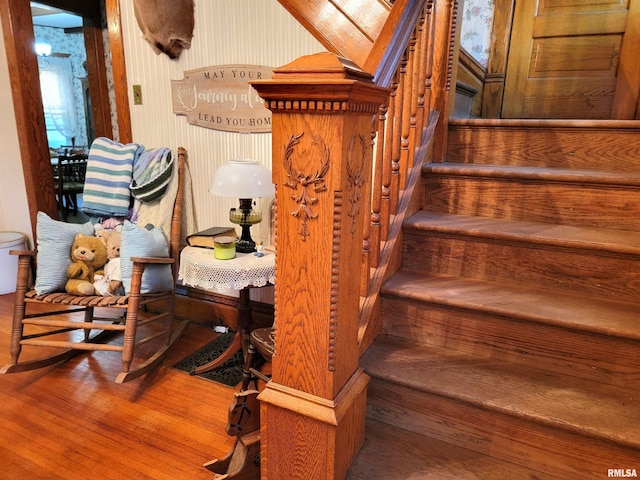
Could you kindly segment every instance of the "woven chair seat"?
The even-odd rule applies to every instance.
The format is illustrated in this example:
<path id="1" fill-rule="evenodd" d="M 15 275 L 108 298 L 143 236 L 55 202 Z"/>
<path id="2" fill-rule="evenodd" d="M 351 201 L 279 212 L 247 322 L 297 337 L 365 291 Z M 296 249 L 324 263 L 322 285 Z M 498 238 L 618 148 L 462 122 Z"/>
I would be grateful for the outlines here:
<path id="1" fill-rule="evenodd" d="M 77 296 L 68 294 L 65 292 L 56 292 L 38 295 L 35 290 L 31 290 L 26 293 L 25 298 L 31 300 L 54 304 L 79 306 L 100 307 L 116 307 L 120 306 L 125 307 L 129 304 L 129 295 L 121 296 Z M 144 294 L 144 301 L 153 300 L 167 295 L 164 293 L 159 293 L 157 294 Z"/>
<path id="2" fill-rule="evenodd" d="M 275 350 L 275 329 L 271 327 L 267 328 L 259 328 L 252 331 L 250 337 L 250 342 L 255 348 L 267 361 L 271 361 L 273 355 Z"/>

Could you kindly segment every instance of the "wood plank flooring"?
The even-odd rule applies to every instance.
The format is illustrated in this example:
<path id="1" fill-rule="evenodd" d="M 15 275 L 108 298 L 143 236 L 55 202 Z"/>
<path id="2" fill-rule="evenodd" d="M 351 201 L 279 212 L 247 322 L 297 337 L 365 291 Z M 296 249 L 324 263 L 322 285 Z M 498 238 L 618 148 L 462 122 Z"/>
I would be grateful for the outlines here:
<path id="1" fill-rule="evenodd" d="M 0 477 L 7 480 L 24 480 L 151 479 L 155 480 L 210 479 L 212 474 L 203 467 L 204 463 L 227 454 L 234 441 L 225 433 L 227 409 L 233 397 L 234 389 L 170 368 L 173 364 L 214 338 L 215 334 L 207 325 L 192 323 L 160 368 L 146 377 L 120 386 L 112 382 L 119 371 L 119 355 L 108 352 L 83 354 L 61 365 L 36 371 L 0 376 Z M 0 295 L 0 365 L 7 362 L 14 294 Z"/>

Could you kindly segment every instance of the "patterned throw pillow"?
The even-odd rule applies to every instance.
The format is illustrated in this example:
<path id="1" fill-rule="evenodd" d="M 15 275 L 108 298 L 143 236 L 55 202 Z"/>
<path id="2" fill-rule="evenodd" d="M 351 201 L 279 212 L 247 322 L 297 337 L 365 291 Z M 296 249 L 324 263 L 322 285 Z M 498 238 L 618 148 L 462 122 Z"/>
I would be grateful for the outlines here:
<path id="1" fill-rule="evenodd" d="M 70 253 L 75 235 L 81 233 L 88 235 L 94 235 L 94 228 L 90 221 L 84 224 L 71 224 L 51 219 L 45 212 L 38 212 L 36 229 L 37 243 L 37 263 L 35 289 L 38 294 L 50 293 L 56 291 L 64 291 L 64 287 L 67 281 L 67 269 L 71 262 Z"/>
<path id="2" fill-rule="evenodd" d="M 121 248 L 120 252 L 122 281 L 126 294 L 130 294 L 132 269 L 133 264 L 129 258 L 133 257 L 169 257 L 169 247 L 163 231 L 158 227 L 148 230 L 125 220 L 121 233 Z M 141 293 L 154 293 L 168 291 L 173 288 L 173 275 L 170 265 L 151 265 L 146 267 L 142 279 Z"/>

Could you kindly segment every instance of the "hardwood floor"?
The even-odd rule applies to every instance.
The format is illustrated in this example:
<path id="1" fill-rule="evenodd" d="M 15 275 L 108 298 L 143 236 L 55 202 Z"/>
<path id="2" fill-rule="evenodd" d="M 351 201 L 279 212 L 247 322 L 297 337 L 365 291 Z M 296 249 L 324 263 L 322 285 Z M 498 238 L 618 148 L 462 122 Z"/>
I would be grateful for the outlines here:
<path id="1" fill-rule="evenodd" d="M 36 371 L 0 376 L 0 452 L 1 478 L 9 480 L 137 479 L 170 480 L 211 478 L 211 473 L 203 467 L 204 463 L 227 454 L 235 440 L 226 434 L 227 411 L 235 389 L 170 368 L 178 361 L 212 339 L 215 335 L 210 327 L 192 322 L 160 368 L 146 377 L 120 386 L 113 381 L 119 370 L 119 356 L 110 352 L 97 352 L 80 355 L 61 365 Z M 7 362 L 14 294 L 0 295 L 0 365 Z"/>

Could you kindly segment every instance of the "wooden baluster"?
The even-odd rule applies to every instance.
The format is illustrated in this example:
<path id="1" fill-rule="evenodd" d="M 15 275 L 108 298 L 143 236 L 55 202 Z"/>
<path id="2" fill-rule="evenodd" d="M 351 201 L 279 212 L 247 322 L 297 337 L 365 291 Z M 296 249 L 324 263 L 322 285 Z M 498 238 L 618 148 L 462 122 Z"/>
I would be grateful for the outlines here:
<path id="1" fill-rule="evenodd" d="M 380 250 L 380 244 L 382 240 L 381 233 L 381 218 L 382 196 L 383 184 L 382 180 L 384 159 L 386 117 L 389 108 L 387 104 L 380 106 L 379 113 L 378 130 L 377 137 L 372 192 L 371 225 L 370 230 L 369 251 L 370 267 L 376 268 L 378 265 Z M 369 275 L 368 269 L 365 274 Z"/>
<path id="2" fill-rule="evenodd" d="M 402 112 L 402 117 L 400 131 L 400 154 L 397 164 L 393 167 L 396 176 L 392 185 L 392 201 L 394 205 L 393 214 L 397 213 L 397 206 L 401 192 L 404 188 L 405 175 L 407 167 L 409 163 L 409 140 L 411 116 L 412 90 L 412 85 L 411 60 L 413 55 L 412 40 L 406 51 L 401 64 L 401 74 L 402 102 L 401 106 Z"/>
<path id="3" fill-rule="evenodd" d="M 432 91 L 432 109 L 438 111 L 440 115 L 435 135 L 440 141 L 434 145 L 434 161 L 439 162 L 444 161 L 446 152 L 447 130 L 447 122 L 452 70 L 455 33 L 456 35 L 457 5 L 457 0 L 447 0 L 438 4 L 439 10 L 435 12 L 436 17 L 434 24 L 434 55 Z"/>
<path id="4" fill-rule="evenodd" d="M 425 61 L 424 74 L 425 92 L 424 103 L 426 111 L 425 114 L 425 127 L 429 120 L 432 108 L 431 98 L 432 94 L 433 60 L 434 62 L 434 44 L 435 16 L 433 13 L 434 0 L 428 0 L 425 6 L 425 24 L 423 29 L 425 37 L 424 43 L 425 51 L 423 56 Z"/>
<path id="5" fill-rule="evenodd" d="M 411 151 L 415 151 L 415 147 L 419 146 L 424 126 L 424 107 L 425 83 L 426 66 L 425 47 L 426 32 L 425 23 L 425 16 L 424 9 L 417 26 L 416 61 L 416 68 L 415 75 L 416 79 L 414 83 L 416 88 L 416 98 L 414 107 L 415 111 L 413 120 L 414 126 L 414 132 L 412 136 L 412 147 Z"/>
<path id="6" fill-rule="evenodd" d="M 361 297 L 365 297 L 368 293 L 370 281 L 370 271 L 372 262 L 371 253 L 371 238 L 372 226 L 370 220 L 370 213 L 372 210 L 372 202 L 373 204 L 372 194 L 375 184 L 372 177 L 366 179 L 365 188 L 365 193 L 363 197 L 364 203 L 364 207 L 365 216 L 363 238 L 363 246 L 361 272 L 361 280 L 360 293 Z M 374 115 L 372 118 L 371 130 L 369 139 L 370 147 L 368 150 L 369 154 L 368 162 L 375 168 L 375 161 L 373 152 L 375 151 L 376 145 L 375 141 L 377 128 L 379 121 L 378 115 Z M 378 253 L 378 247 L 373 251 Z"/>
<path id="7" fill-rule="evenodd" d="M 418 40 L 418 55 L 419 60 L 417 84 L 418 84 L 418 92 L 416 122 L 416 147 L 421 144 L 424 131 L 427 127 L 430 113 L 431 75 L 433 56 L 433 47 L 432 40 L 433 36 L 431 30 L 433 28 L 432 21 L 433 17 L 431 13 L 433 5 L 433 0 L 429 0 L 425 5 L 418 26 L 419 33 Z"/>
<path id="8" fill-rule="evenodd" d="M 406 71 L 408 81 L 405 85 L 405 103 L 403 107 L 405 110 L 403 126 L 403 147 L 400 165 L 400 182 L 399 195 L 406 187 L 406 181 L 408 170 L 413 165 L 415 152 L 415 136 L 417 101 L 417 70 L 419 63 L 416 57 L 417 31 L 415 28 L 408 47 L 408 61 Z"/>
<path id="9" fill-rule="evenodd" d="M 397 212 L 397 205 L 400 186 L 400 160 L 402 153 L 402 133 L 403 119 L 405 112 L 403 107 L 406 91 L 404 87 L 406 80 L 406 70 L 407 60 L 406 53 L 401 61 L 397 77 L 398 81 L 397 85 L 394 108 L 393 131 L 392 138 L 391 177 L 389 197 L 390 201 L 390 215 L 395 215 Z"/>
<path id="10" fill-rule="evenodd" d="M 272 363 L 272 379 L 261 394 L 261 475 L 263 480 L 344 478 L 348 465 L 363 443 L 367 377 L 359 367 L 358 314 L 360 306 L 359 282 L 353 282 L 353 272 L 360 271 L 365 215 L 363 196 L 367 193 L 363 183 L 371 180 L 371 121 L 389 95 L 389 90 L 373 85 L 371 76 L 343 59 L 328 52 L 300 58 L 286 66 L 275 70 L 272 79 L 252 83 L 272 113 L 273 172 L 278 210 L 277 272 L 275 313 L 277 317 L 275 351 Z"/>
<path id="11" fill-rule="evenodd" d="M 447 78 L 446 87 L 448 94 L 447 98 L 448 104 L 453 105 L 455 98 L 455 85 L 452 85 L 455 81 L 453 73 L 454 63 L 457 63 L 457 58 L 459 46 L 455 38 L 459 36 L 459 29 L 457 28 L 458 10 L 459 4 L 458 0 L 453 0 L 451 7 L 451 16 L 449 32 L 449 46 L 447 68 Z"/>
<path id="12" fill-rule="evenodd" d="M 396 112 L 398 103 L 397 94 L 399 85 L 398 82 L 399 73 L 396 74 L 390 86 L 391 90 L 384 140 L 384 157 L 382 161 L 382 180 L 381 197 L 382 201 L 381 216 L 381 241 L 384 241 L 388 235 L 390 218 L 392 214 L 391 189 L 392 177 L 392 166 L 394 162 L 394 157 L 399 156 L 399 138 L 398 123 L 396 117 Z"/>

